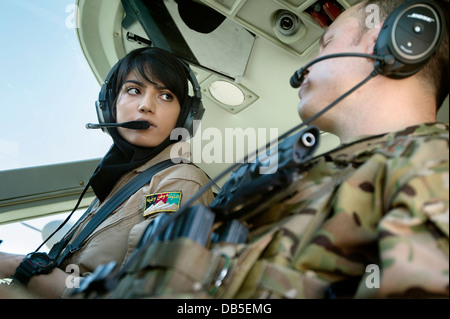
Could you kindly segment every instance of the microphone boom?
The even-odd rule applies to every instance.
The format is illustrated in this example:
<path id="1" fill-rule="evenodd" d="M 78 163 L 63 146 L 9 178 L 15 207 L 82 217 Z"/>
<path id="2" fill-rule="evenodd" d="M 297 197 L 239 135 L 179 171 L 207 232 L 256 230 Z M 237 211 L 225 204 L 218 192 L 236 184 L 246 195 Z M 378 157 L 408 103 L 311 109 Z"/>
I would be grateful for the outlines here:
<path id="1" fill-rule="evenodd" d="M 305 75 L 308 73 L 308 69 L 314 64 L 321 61 L 332 58 L 347 57 L 356 57 L 367 58 L 372 59 L 376 61 L 375 67 L 378 69 L 379 73 L 382 73 L 384 63 L 385 64 L 393 64 L 394 62 L 393 57 L 389 55 L 385 56 L 379 56 L 370 54 L 358 53 L 341 53 L 326 55 L 313 60 L 295 72 L 290 79 L 290 83 L 291 87 L 295 88 L 299 88 L 304 80 Z"/>
<path id="2" fill-rule="evenodd" d="M 131 129 L 140 130 L 144 130 L 149 128 L 151 124 L 147 121 L 128 121 L 130 122 L 116 123 L 105 123 L 101 124 L 87 123 L 86 126 L 87 129 L 98 129 L 112 127 L 121 127 Z"/>

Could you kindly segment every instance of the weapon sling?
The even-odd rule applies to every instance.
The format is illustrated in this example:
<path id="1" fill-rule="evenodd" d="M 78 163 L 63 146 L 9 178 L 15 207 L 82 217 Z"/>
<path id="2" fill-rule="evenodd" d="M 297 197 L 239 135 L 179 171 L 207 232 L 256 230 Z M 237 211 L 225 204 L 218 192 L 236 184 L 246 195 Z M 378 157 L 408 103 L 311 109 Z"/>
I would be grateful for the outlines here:
<path id="1" fill-rule="evenodd" d="M 82 247 L 86 238 L 122 203 L 144 185 L 149 182 L 156 173 L 175 164 L 171 159 L 168 159 L 152 166 L 140 174 L 123 187 L 102 207 L 96 213 L 91 220 L 72 243 L 68 244 L 72 237 L 74 232 L 70 236 L 66 236 L 52 247 L 49 253 L 50 257 L 55 260 L 58 267 L 68 256 Z M 97 201 L 94 201 L 79 221 L 81 221 L 84 216 L 88 214 Z M 74 229 L 77 227 L 78 222 L 71 228 Z"/>

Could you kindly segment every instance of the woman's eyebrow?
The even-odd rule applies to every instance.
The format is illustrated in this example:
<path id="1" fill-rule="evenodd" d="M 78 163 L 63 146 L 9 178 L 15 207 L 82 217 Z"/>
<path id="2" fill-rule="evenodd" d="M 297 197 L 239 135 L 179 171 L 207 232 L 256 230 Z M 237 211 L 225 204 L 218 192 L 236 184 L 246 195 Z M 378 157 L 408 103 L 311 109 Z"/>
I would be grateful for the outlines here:
<path id="1" fill-rule="evenodd" d="M 137 80 L 130 80 L 132 79 L 124 81 L 124 85 L 126 83 L 132 83 L 142 87 L 146 86 L 145 85 L 144 83 Z M 168 88 L 166 86 L 162 85 L 157 85 L 159 84 L 152 82 L 148 82 L 152 85 L 157 89 L 160 90 L 168 90 Z"/>
<path id="2" fill-rule="evenodd" d="M 139 86 L 144 86 L 144 83 L 141 82 L 136 80 L 127 80 L 123 83 L 125 84 L 126 83 L 131 83 L 135 84 Z"/>

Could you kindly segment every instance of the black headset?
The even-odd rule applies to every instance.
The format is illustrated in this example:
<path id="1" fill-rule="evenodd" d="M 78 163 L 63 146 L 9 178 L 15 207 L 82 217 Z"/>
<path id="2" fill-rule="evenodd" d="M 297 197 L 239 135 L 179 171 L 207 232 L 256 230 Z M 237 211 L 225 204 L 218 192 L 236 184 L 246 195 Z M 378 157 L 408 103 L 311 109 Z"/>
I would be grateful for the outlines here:
<path id="1" fill-rule="evenodd" d="M 420 71 L 439 47 L 444 36 L 446 27 L 444 13 L 438 4 L 433 1 L 427 0 L 409 0 L 398 7 L 387 17 L 381 29 L 374 48 L 374 55 L 383 56 L 391 56 L 395 59 L 389 63 L 385 63 L 382 67 L 381 74 L 392 78 L 399 79 L 408 77 Z"/>
<path id="2" fill-rule="evenodd" d="M 192 86 L 193 90 L 193 96 L 187 95 L 183 103 L 182 108 L 183 110 L 186 106 L 189 110 L 187 117 L 184 123 L 183 128 L 187 129 L 191 137 L 193 137 L 197 127 L 194 121 L 201 120 L 205 111 L 202 101 L 201 89 L 194 73 L 187 63 L 180 59 L 178 59 L 185 68 L 188 74 L 188 79 Z M 121 58 L 111 69 L 107 75 L 99 93 L 98 99 L 95 103 L 98 120 L 100 125 L 115 122 L 113 115 L 114 97 L 112 85 L 114 79 L 117 75 L 117 70 L 122 60 Z M 103 131 L 109 134 L 107 127 L 102 127 Z"/>
<path id="3" fill-rule="evenodd" d="M 314 64 L 326 59 L 342 57 L 354 57 L 369 58 L 375 60 L 375 71 L 374 75 L 379 74 L 396 79 L 401 79 L 413 75 L 422 69 L 439 47 L 445 34 L 446 26 L 445 16 L 439 5 L 432 1 L 428 0 L 408 0 L 393 11 L 386 19 L 376 41 L 374 49 L 374 54 L 354 53 L 339 53 L 323 56 L 313 60 L 295 72 L 291 78 L 290 83 L 293 88 L 298 88 L 302 83 L 310 67 Z"/>

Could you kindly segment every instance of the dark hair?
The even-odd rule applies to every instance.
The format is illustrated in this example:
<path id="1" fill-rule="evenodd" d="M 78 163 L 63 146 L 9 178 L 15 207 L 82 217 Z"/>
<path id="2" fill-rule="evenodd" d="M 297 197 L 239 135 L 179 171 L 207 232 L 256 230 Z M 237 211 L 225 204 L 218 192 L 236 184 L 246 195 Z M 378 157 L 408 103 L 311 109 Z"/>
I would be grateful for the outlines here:
<path id="1" fill-rule="evenodd" d="M 160 48 L 154 47 L 147 47 L 134 50 L 127 54 L 120 62 L 113 81 L 111 84 L 113 89 L 114 113 L 115 118 L 116 104 L 122 86 L 130 72 L 136 72 L 137 76 L 149 82 L 160 82 L 172 92 L 178 99 L 182 108 L 187 97 L 188 93 L 188 74 L 186 68 L 176 56 L 169 52 Z"/>
<path id="2" fill-rule="evenodd" d="M 445 33 L 441 45 L 422 70 L 418 73 L 426 82 L 431 84 L 435 89 L 436 103 L 437 111 L 441 107 L 446 97 L 449 93 L 448 83 L 449 75 L 449 36 L 448 32 L 449 16 L 449 5 L 447 0 L 435 0 L 432 1 L 439 5 L 444 13 L 445 19 L 444 23 Z M 365 7 L 372 4 L 378 6 L 380 15 L 380 21 L 385 21 L 386 19 L 397 7 L 406 2 L 406 0 L 365 0 L 360 2 L 359 12 L 361 28 L 360 38 L 356 40 L 359 41 L 361 37 L 368 29 L 365 22 L 366 13 L 365 12 Z"/>

